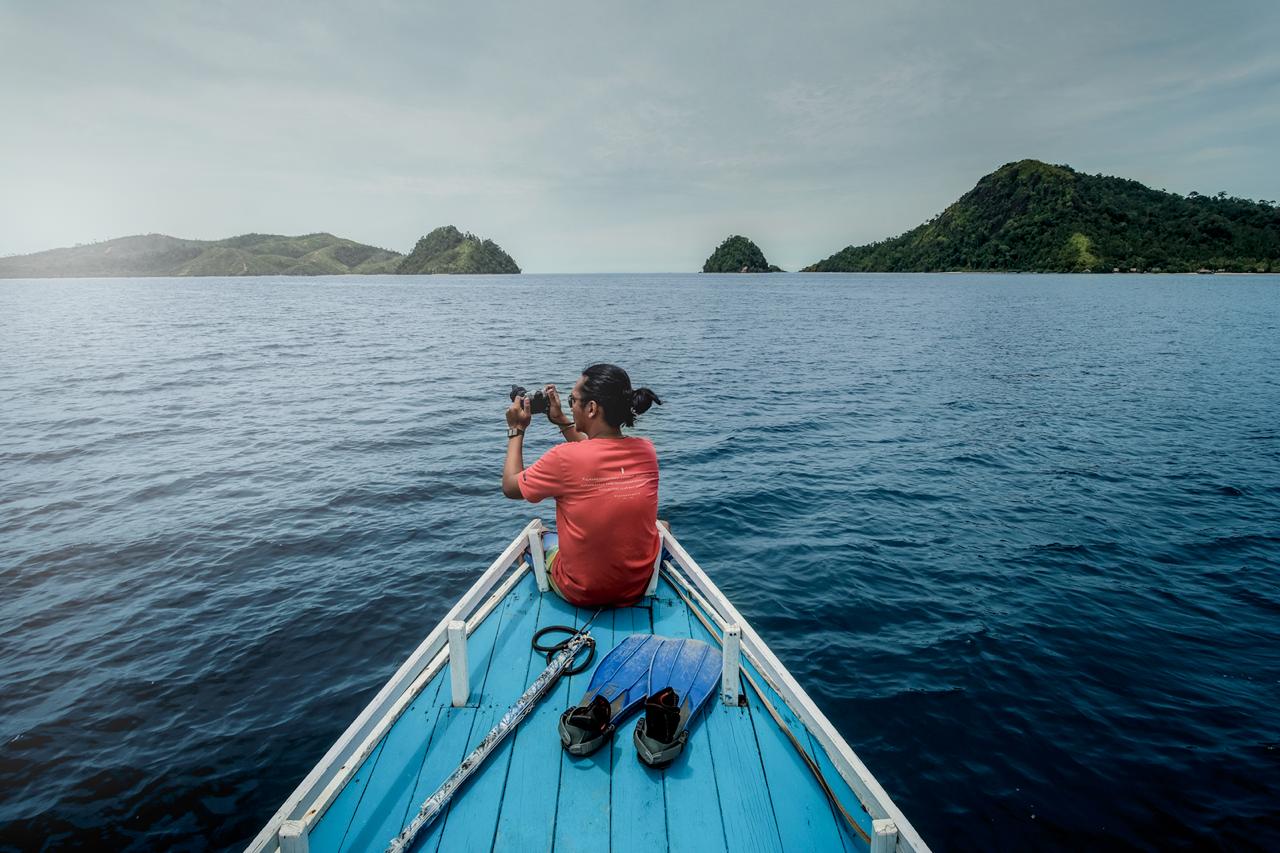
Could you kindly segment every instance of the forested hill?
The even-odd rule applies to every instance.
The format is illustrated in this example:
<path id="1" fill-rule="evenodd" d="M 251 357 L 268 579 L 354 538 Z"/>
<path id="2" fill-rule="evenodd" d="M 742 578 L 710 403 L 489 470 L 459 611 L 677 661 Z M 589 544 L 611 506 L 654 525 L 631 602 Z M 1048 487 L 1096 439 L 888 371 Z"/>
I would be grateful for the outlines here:
<path id="1" fill-rule="evenodd" d="M 25 255 L 0 258 L 0 278 L 287 275 L 520 273 L 515 261 L 493 241 L 462 232 L 452 226 L 442 226 L 421 238 L 409 256 L 323 233 L 295 236 L 248 234 L 217 241 L 183 239 L 159 234 L 140 235 Z"/>
<path id="2" fill-rule="evenodd" d="M 395 252 L 362 244 L 325 233 L 294 236 L 248 234 L 217 241 L 190 240 L 155 234 L 126 237 L 90 244 L 0 259 L 0 278 L 47 277 L 310 275 L 392 273 L 404 257 Z"/>
<path id="3" fill-rule="evenodd" d="M 976 270 L 1066 272 L 1150 271 L 1181 272 L 1205 269 L 1241 272 L 1280 272 L 1280 210 L 1274 201 L 1256 201 L 1226 196 L 1182 195 L 1151 189 L 1133 180 L 1080 173 L 1066 166 L 1025 160 L 1007 165 L 981 179 L 976 186 L 932 220 L 900 236 L 869 245 L 849 247 L 805 269 L 818 272 Z"/>
<path id="4" fill-rule="evenodd" d="M 469 232 L 462 232 L 452 225 L 438 227 L 420 239 L 412 251 L 396 268 L 396 273 L 405 274 L 519 274 L 520 269 L 514 260 L 492 240 L 480 238 Z"/>

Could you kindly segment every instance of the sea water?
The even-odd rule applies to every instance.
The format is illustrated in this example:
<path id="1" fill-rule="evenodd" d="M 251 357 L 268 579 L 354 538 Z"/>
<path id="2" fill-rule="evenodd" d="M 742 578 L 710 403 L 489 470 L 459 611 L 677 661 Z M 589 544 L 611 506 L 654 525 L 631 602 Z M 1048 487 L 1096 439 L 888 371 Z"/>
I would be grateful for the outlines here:
<path id="1" fill-rule="evenodd" d="M 935 850 L 1280 847 L 1280 277 L 786 275 L 762 276 L 641 275 L 0 281 L 0 848 L 219 849 L 243 846 L 455 600 L 531 517 L 553 518 L 553 506 L 507 501 L 500 493 L 508 386 L 571 385 L 586 364 L 615 361 L 664 399 L 636 427 L 659 448 L 662 517 L 786 663 Z M 555 428 L 536 419 L 525 443 L 527 463 L 558 439 Z"/>

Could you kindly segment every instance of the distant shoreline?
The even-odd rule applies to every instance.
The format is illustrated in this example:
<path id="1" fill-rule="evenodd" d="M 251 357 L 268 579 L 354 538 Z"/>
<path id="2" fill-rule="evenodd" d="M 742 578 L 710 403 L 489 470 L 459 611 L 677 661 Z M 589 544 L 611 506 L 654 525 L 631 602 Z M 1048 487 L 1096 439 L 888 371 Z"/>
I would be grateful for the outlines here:
<path id="1" fill-rule="evenodd" d="M 700 278 L 759 278 L 778 279 L 790 276 L 852 277 L 995 276 L 1050 276 L 1080 278 L 1169 277 L 1211 278 L 1218 277 L 1280 277 L 1280 272 L 1243 272 L 1227 271 L 1206 273 L 1188 272 L 1089 273 L 1079 272 L 984 270 L 945 270 L 939 271 L 905 272 L 900 271 L 812 272 L 797 271 L 776 273 L 705 273 L 684 271 L 668 272 L 522 272 L 520 277 L 649 276 L 684 276 Z M 466 279 L 500 277 L 509 278 L 509 273 L 445 273 L 423 274 L 367 273 L 279 274 L 266 273 L 231 275 L 133 275 L 121 274 L 18 276 L 0 274 L 0 283 L 22 281 L 153 280 L 175 280 L 195 282 L 208 279 L 249 281 L 273 278 L 282 282 L 321 279 L 409 280 L 422 278 L 445 279 Z"/>
<path id="2" fill-rule="evenodd" d="M 161 234 L 134 235 L 96 243 L 0 258 L 0 278 L 94 278 L 315 276 L 397 274 L 520 274 L 520 268 L 512 258 L 494 242 L 450 225 L 438 227 L 419 240 L 409 255 L 320 232 L 296 236 L 250 233 L 213 241 L 179 238 Z"/>

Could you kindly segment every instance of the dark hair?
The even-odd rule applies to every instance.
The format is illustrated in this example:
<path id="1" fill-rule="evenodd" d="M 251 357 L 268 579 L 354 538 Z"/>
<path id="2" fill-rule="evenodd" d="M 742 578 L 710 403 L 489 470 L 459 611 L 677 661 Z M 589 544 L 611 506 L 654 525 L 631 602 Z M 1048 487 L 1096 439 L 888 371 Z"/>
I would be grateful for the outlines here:
<path id="1" fill-rule="evenodd" d="M 630 377 L 625 370 L 613 364 L 595 364 L 583 369 L 583 402 L 595 400 L 602 408 L 605 420 L 613 427 L 634 426 L 636 416 L 645 412 L 654 404 L 663 404 L 658 396 L 648 388 L 632 389 Z"/>

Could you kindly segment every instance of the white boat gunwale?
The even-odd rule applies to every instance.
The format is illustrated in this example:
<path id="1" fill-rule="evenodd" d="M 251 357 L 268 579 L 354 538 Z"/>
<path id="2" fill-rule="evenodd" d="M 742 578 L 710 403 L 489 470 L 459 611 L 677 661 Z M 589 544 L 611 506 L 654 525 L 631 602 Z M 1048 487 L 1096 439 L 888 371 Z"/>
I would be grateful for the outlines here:
<path id="1" fill-rule="evenodd" d="M 449 624 L 464 620 L 467 635 L 473 633 L 531 568 L 542 593 L 548 590 L 540 536 L 547 529 L 540 519 L 534 519 L 519 533 L 378 692 L 247 847 L 245 853 L 288 853 L 293 848 L 306 850 L 306 836 L 408 706 L 449 661 Z M 723 628 L 738 627 L 742 661 L 754 668 L 807 730 L 872 819 L 874 830 L 870 853 L 886 853 L 897 850 L 925 853 L 930 849 L 856 754 L 763 640 L 668 530 L 658 525 L 664 547 L 671 559 L 657 561 L 647 594 L 654 594 L 660 572 L 668 576 L 674 588 L 684 586 Z M 530 564 L 521 558 L 530 551 Z"/>
<path id="2" fill-rule="evenodd" d="M 279 848 L 279 833 L 282 825 L 289 821 L 291 833 L 306 835 L 402 713 L 447 662 L 448 625 L 453 621 L 466 620 L 468 636 L 478 627 L 529 569 L 529 565 L 520 560 L 531 536 L 539 534 L 545 529 L 540 519 L 534 519 L 525 527 L 427 636 L 343 733 L 246 848 L 246 853 L 268 853 Z M 503 574 L 514 565 L 516 569 L 503 583 Z"/>
<path id="3" fill-rule="evenodd" d="M 741 654 L 767 680 L 790 710 L 817 739 L 837 770 L 872 818 L 876 831 L 872 853 L 878 853 L 876 838 L 898 835 L 897 846 L 918 853 L 929 851 L 928 846 L 853 750 L 768 646 L 694 560 L 667 530 L 662 529 L 665 549 L 689 576 L 685 581 L 693 584 L 726 625 L 739 627 Z M 669 561 L 664 561 L 670 575 L 680 581 L 679 572 L 670 571 Z"/>

